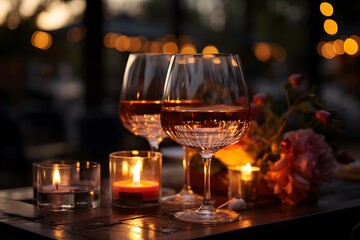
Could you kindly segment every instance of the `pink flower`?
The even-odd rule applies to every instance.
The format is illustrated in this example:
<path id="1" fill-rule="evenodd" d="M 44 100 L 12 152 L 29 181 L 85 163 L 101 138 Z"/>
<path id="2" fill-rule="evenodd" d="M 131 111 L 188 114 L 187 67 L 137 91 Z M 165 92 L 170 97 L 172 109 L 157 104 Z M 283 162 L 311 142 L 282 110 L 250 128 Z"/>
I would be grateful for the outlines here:
<path id="1" fill-rule="evenodd" d="M 291 131 L 284 134 L 283 138 L 286 143 L 286 150 L 281 154 L 281 158 L 272 165 L 269 172 L 265 176 L 268 185 L 279 198 L 284 202 L 293 205 L 305 200 L 309 200 L 313 196 L 314 190 L 317 190 L 320 184 L 329 180 L 335 175 L 335 160 L 330 147 L 326 142 L 323 135 L 316 134 L 312 129 L 301 129 L 296 131 Z"/>
<path id="2" fill-rule="evenodd" d="M 329 112 L 325 110 L 319 110 L 315 113 L 315 117 L 322 123 L 326 125 L 329 123 L 332 117 L 332 114 Z"/>
<path id="3" fill-rule="evenodd" d="M 264 105 L 268 100 L 268 96 L 264 93 L 258 93 L 254 95 L 252 101 L 255 105 L 260 106 Z"/>
<path id="4" fill-rule="evenodd" d="M 301 74 L 296 73 L 298 74 L 293 74 L 289 76 L 288 81 L 291 85 L 294 88 L 298 88 L 302 83 L 304 78 L 305 77 Z"/>

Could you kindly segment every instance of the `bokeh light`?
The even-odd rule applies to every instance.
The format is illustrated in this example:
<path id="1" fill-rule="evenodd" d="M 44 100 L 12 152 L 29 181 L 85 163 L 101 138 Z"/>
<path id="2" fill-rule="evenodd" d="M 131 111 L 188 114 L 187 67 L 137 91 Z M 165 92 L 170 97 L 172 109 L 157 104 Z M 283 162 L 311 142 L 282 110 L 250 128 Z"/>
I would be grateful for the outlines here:
<path id="1" fill-rule="evenodd" d="M 344 43 L 344 49 L 347 54 L 351 55 L 355 55 L 357 53 L 358 49 L 358 44 L 355 39 L 354 39 L 350 37 L 346 39 Z"/>
<path id="2" fill-rule="evenodd" d="M 202 51 L 203 54 L 215 54 L 219 53 L 219 50 L 213 45 L 208 45 L 204 47 Z"/>
<path id="3" fill-rule="evenodd" d="M 330 3 L 326 2 L 322 2 L 320 5 L 320 11 L 324 16 L 328 17 L 332 16 L 334 11 L 333 7 Z"/>
<path id="4" fill-rule="evenodd" d="M 335 21 L 331 19 L 328 19 L 324 21 L 324 26 L 323 24 L 325 32 L 330 35 L 335 35 L 337 33 L 338 29 L 338 25 Z"/>
<path id="5" fill-rule="evenodd" d="M 169 41 L 164 44 L 162 48 L 162 52 L 168 54 L 173 54 L 178 53 L 179 50 L 177 44 L 175 42 L 171 41 Z"/>
<path id="6" fill-rule="evenodd" d="M 73 27 L 68 31 L 67 36 L 67 40 L 72 43 L 75 43 L 81 41 L 85 36 L 85 29 L 81 27 Z"/>
<path id="7" fill-rule="evenodd" d="M 337 55 L 343 55 L 345 53 L 344 46 L 344 41 L 340 39 L 338 39 L 334 41 L 333 44 L 333 48 L 334 48 Z"/>
<path id="8" fill-rule="evenodd" d="M 331 59 L 335 57 L 336 56 L 335 49 L 334 50 L 333 46 L 331 42 L 326 42 L 322 45 L 321 52 L 323 57 L 329 59 Z"/>
<path id="9" fill-rule="evenodd" d="M 35 31 L 32 36 L 31 39 L 31 44 L 35 47 L 44 50 L 46 50 L 50 48 L 52 44 L 52 38 L 50 34 L 42 31 Z"/>
<path id="10" fill-rule="evenodd" d="M 254 52 L 255 56 L 259 61 L 264 62 L 268 61 L 270 59 L 271 55 L 271 49 L 269 44 L 262 42 L 260 42 L 256 44 L 254 48 Z"/>
<path id="11" fill-rule="evenodd" d="M 181 48 L 180 53 L 183 54 L 193 54 L 197 53 L 196 47 L 192 44 L 190 43 L 186 43 L 188 44 L 184 44 Z"/>

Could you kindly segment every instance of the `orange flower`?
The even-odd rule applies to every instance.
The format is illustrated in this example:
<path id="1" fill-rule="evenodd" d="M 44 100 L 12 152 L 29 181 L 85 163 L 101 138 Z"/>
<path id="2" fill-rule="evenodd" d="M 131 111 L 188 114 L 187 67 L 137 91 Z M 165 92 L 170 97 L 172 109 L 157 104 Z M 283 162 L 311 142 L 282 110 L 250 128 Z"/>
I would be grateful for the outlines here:
<path id="1" fill-rule="evenodd" d="M 299 130 L 285 133 L 283 138 L 287 141 L 287 147 L 285 152 L 281 153 L 281 158 L 272 165 L 269 172 L 268 171 L 265 177 L 269 187 L 274 190 L 273 191 L 283 202 L 294 205 L 302 201 L 307 200 L 312 197 L 314 189 L 317 189 L 320 184 L 331 179 L 335 174 L 335 160 L 330 147 L 326 142 L 323 135 L 316 134 L 312 129 L 301 129 Z"/>

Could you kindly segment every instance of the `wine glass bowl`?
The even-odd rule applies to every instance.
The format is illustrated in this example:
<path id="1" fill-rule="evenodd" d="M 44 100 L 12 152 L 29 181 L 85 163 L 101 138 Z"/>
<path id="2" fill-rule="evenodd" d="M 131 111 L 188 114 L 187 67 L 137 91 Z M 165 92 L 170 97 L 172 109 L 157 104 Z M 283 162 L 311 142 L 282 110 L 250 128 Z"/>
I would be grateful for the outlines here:
<path id="1" fill-rule="evenodd" d="M 166 54 L 137 53 L 133 53 L 129 55 L 125 70 L 120 97 L 119 112 L 119 117 L 123 126 L 135 135 L 145 138 L 149 143 L 152 150 L 159 150 L 159 145 L 166 136 L 161 126 L 160 119 L 160 106 L 166 74 L 171 56 Z"/>
<path id="2" fill-rule="evenodd" d="M 247 88 L 239 57 L 235 54 L 190 54 L 182 55 L 178 54 L 172 57 L 165 83 L 161 107 L 161 123 L 164 130 L 171 139 L 183 146 L 192 148 L 201 155 L 204 165 L 204 187 L 203 202 L 200 208 L 178 212 L 174 216 L 184 221 L 208 224 L 213 224 L 234 221 L 240 217 L 236 212 L 226 209 L 217 209 L 212 206 L 210 188 L 210 174 L 211 160 L 215 152 L 222 148 L 238 142 L 247 131 L 250 125 L 250 112 Z"/>

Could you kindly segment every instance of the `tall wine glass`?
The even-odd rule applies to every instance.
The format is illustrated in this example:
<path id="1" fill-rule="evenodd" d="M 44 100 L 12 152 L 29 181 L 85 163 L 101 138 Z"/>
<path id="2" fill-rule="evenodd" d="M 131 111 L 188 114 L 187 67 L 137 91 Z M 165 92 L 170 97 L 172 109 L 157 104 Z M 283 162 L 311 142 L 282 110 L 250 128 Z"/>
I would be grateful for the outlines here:
<path id="1" fill-rule="evenodd" d="M 137 53 L 135 54 L 130 54 L 126 66 L 120 98 L 119 111 L 119 116 L 123 125 L 131 132 L 148 140 L 152 151 L 158 151 L 160 142 L 168 135 L 163 130 L 160 121 L 160 104 L 167 71 L 172 55 L 168 54 Z M 184 147 L 183 166 L 183 183 L 182 190 L 178 193 L 168 196 L 162 198 L 162 202 L 174 205 L 200 205 L 202 201 L 202 197 L 192 191 L 190 184 L 189 168 L 190 162 L 190 158 L 188 149 Z"/>
<path id="2" fill-rule="evenodd" d="M 160 106 L 166 74 L 171 57 L 171 55 L 163 54 L 139 53 L 131 53 L 128 58 L 125 70 L 120 97 L 119 112 L 119 116 L 123 126 L 135 135 L 145 138 L 149 143 L 152 151 L 156 151 L 159 150 L 159 145 L 162 141 L 167 136 L 162 129 L 160 121 Z"/>
<path id="3" fill-rule="evenodd" d="M 248 94 L 240 59 L 236 54 L 189 54 L 185 55 L 174 55 L 170 64 L 165 84 L 161 108 L 161 125 L 170 138 L 183 146 L 189 147 L 197 151 L 201 156 L 204 166 L 204 189 L 202 205 L 196 209 L 190 209 L 175 213 L 175 217 L 184 221 L 207 224 L 214 224 L 234 221 L 240 218 L 238 213 L 227 209 L 217 209 L 211 204 L 210 177 L 211 159 L 216 151 L 222 148 L 238 142 L 247 131 L 250 125 L 250 115 Z"/>

